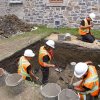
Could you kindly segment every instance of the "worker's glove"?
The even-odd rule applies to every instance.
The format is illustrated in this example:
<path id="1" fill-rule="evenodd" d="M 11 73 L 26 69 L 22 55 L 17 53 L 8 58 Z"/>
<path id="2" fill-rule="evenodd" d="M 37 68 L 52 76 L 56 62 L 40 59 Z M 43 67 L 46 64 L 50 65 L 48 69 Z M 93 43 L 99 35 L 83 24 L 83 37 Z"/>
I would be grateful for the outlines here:
<path id="1" fill-rule="evenodd" d="M 68 85 L 68 89 L 74 89 L 74 87 L 71 83 L 71 85 Z"/>

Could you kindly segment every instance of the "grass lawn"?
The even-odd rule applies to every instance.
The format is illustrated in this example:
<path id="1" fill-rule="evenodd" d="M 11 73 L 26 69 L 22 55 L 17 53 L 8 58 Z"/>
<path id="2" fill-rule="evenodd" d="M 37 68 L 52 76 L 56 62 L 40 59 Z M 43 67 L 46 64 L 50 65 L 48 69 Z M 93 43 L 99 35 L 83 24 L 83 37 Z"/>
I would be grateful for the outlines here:
<path id="1" fill-rule="evenodd" d="M 69 33 L 74 35 L 79 36 L 78 29 L 79 28 L 58 28 L 60 29 L 52 28 L 48 28 L 45 26 L 39 26 L 39 28 L 38 29 L 34 31 L 34 33 L 39 34 L 43 33 L 41 34 L 47 34 L 48 32 L 48 34 L 53 32 L 64 33 Z M 92 30 L 92 34 L 93 33 L 95 37 L 100 39 L 100 30 Z"/>
<path id="2" fill-rule="evenodd" d="M 30 32 L 24 32 L 23 34 L 19 34 L 11 37 L 7 39 L 4 39 L 4 41 L 9 41 L 18 40 L 19 38 L 19 40 L 24 38 L 33 37 L 33 33 L 35 36 L 38 36 L 42 38 L 44 38 L 48 36 L 49 35 L 54 32 L 54 33 L 58 33 L 62 34 L 69 33 L 73 35 L 79 36 L 78 29 L 79 28 L 58 28 L 60 29 L 54 28 L 48 28 L 45 26 L 38 26 L 38 29 L 36 30 L 34 30 Z M 94 36 L 99 39 L 100 39 L 100 30 L 92 30 L 92 33 L 94 33 Z M 3 42 L 3 40 L 0 41 L 1 42 Z"/>

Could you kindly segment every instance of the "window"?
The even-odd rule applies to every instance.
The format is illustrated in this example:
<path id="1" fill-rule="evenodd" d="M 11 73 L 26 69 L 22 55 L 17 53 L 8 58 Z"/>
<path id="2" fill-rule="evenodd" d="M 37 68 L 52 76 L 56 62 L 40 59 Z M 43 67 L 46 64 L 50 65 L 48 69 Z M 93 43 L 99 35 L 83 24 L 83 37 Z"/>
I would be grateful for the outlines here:
<path id="1" fill-rule="evenodd" d="M 22 0 L 9 0 L 9 3 L 22 3 Z"/>
<path id="2" fill-rule="evenodd" d="M 52 3 L 62 3 L 64 1 L 62 0 L 49 0 L 51 4 Z"/>
<path id="3" fill-rule="evenodd" d="M 67 6 L 67 4 L 69 0 L 43 0 L 44 4 L 46 4 L 46 6 L 50 6 L 54 7 L 61 6 Z"/>

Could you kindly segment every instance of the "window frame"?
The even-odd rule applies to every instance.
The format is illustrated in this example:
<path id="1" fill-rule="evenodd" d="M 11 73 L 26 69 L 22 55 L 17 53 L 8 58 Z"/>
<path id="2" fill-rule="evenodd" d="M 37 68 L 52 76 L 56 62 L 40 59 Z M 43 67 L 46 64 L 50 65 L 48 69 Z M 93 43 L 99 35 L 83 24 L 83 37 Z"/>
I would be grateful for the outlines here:
<path id="1" fill-rule="evenodd" d="M 51 1 L 53 0 L 49 0 L 50 3 L 63 3 L 64 0 L 59 0 L 61 1 L 55 0 Z"/>
<path id="2" fill-rule="evenodd" d="M 63 0 L 63 2 L 50 2 L 50 0 L 43 0 L 44 4 L 47 6 L 53 7 L 64 6 L 66 7 L 68 5 L 66 5 L 68 2 L 68 0 Z"/>
<path id="3" fill-rule="evenodd" d="M 9 0 L 9 3 L 12 4 L 18 4 L 23 3 L 23 0 Z"/>

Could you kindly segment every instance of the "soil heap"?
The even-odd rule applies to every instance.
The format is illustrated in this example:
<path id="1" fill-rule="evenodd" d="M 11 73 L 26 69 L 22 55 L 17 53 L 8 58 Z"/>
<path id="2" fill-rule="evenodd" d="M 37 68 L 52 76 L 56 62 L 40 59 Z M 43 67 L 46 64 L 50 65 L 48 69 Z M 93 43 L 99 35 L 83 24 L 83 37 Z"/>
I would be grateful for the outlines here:
<path id="1" fill-rule="evenodd" d="M 24 22 L 15 15 L 13 13 L 12 15 L 8 14 L 10 15 L 0 16 L 0 36 L 2 36 L 6 38 L 7 38 L 12 35 L 15 34 L 22 32 L 24 32 L 31 31 L 31 30 L 33 26 L 32 24 L 28 24 Z"/>

